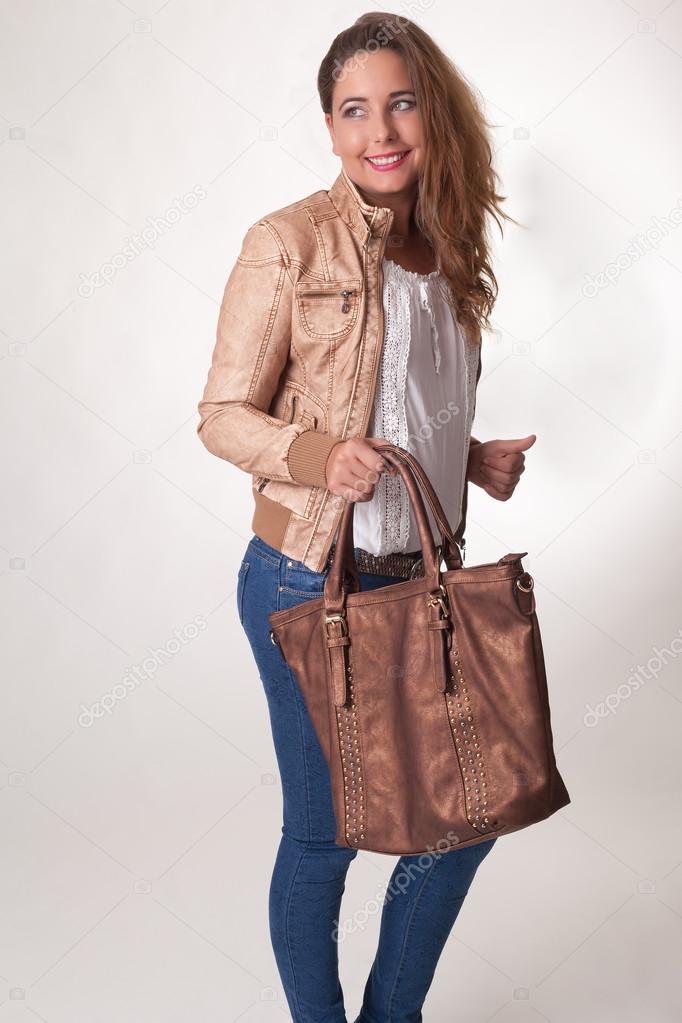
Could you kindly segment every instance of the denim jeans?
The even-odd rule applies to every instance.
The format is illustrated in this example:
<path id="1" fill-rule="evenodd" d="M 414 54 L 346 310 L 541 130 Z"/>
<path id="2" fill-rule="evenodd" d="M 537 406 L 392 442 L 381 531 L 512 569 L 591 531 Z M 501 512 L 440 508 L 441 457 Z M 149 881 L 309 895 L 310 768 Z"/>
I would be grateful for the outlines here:
<path id="1" fill-rule="evenodd" d="M 238 572 L 237 603 L 238 617 L 249 641 L 265 692 L 283 793 L 282 834 L 269 889 L 269 928 L 275 958 L 294 1023 L 348 1023 L 338 971 L 339 940 L 346 940 L 349 924 L 339 916 L 346 874 L 359 850 L 335 845 L 336 828 L 328 768 L 294 674 L 269 636 L 268 614 L 322 595 L 327 572 L 317 573 L 252 535 Z M 365 986 L 363 1005 L 355 1023 L 422 1023 L 422 1007 L 440 956 L 477 869 L 497 839 L 492 839 L 461 849 L 398 858 L 383 900 L 378 949 Z M 398 582 L 391 577 L 359 572 L 362 591 Z"/>

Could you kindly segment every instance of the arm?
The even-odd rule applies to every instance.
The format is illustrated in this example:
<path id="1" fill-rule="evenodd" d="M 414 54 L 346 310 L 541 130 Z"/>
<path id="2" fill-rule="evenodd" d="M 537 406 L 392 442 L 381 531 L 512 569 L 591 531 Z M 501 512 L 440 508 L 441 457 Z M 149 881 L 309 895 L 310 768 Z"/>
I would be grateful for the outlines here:
<path id="1" fill-rule="evenodd" d="M 477 479 L 472 478 L 472 452 L 476 445 L 480 445 L 482 442 L 472 436 L 470 438 L 469 451 L 467 463 L 466 479 L 474 483 L 478 483 Z"/>
<path id="2" fill-rule="evenodd" d="M 466 479 L 473 481 L 470 474 L 471 460 L 471 454 L 473 447 L 482 443 L 472 435 L 470 436 L 469 451 L 469 456 L 467 462 L 467 466 Z M 482 368 L 482 353 L 479 349 L 479 357 L 476 378 L 476 392 L 478 387 L 478 383 L 480 379 Z M 475 399 L 474 401 L 474 411 L 475 409 Z"/>
<path id="3" fill-rule="evenodd" d="M 286 423 L 267 413 L 288 360 L 291 340 L 292 285 L 283 253 L 266 223 L 258 222 L 250 227 L 243 240 L 241 251 L 226 283 L 218 321 L 215 347 L 202 399 L 198 405 L 200 420 L 196 431 L 208 451 L 246 471 L 284 481 L 326 487 L 325 466 L 330 450 L 341 438 L 309 429 L 301 422 Z"/>

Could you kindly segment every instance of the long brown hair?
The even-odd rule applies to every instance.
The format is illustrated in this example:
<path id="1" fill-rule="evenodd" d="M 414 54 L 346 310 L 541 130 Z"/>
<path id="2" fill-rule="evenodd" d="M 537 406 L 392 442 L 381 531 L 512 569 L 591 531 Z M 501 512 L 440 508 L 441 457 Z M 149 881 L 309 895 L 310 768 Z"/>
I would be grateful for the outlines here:
<path id="1" fill-rule="evenodd" d="M 346 61 L 352 61 L 359 50 L 370 54 L 384 46 L 398 52 L 403 58 L 415 92 L 424 138 L 424 158 L 419 175 L 418 197 L 413 215 L 417 226 L 433 249 L 435 261 L 451 290 L 447 295 L 462 325 L 490 328 L 490 315 L 497 296 L 497 282 L 491 264 L 488 237 L 488 214 L 494 218 L 502 232 L 501 218 L 518 223 L 500 208 L 506 197 L 496 191 L 499 178 L 492 166 L 492 147 L 488 130 L 495 126 L 485 119 L 477 91 L 423 28 L 403 16 L 385 12 L 366 13 L 335 37 L 318 70 L 317 87 L 323 111 L 331 115 L 333 90 L 343 72 Z"/>

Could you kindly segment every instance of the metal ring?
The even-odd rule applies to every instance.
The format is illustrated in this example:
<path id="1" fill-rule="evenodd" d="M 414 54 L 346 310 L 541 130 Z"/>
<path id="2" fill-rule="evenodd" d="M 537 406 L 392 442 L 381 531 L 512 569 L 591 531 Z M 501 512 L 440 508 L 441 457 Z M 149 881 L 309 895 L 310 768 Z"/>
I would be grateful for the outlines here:
<path id="1" fill-rule="evenodd" d="M 530 586 L 525 586 L 520 582 L 521 576 L 517 577 L 516 582 L 517 587 L 524 592 L 529 592 L 533 589 L 534 583 L 532 576 L 528 573 L 524 573 L 524 574 L 530 582 Z"/>

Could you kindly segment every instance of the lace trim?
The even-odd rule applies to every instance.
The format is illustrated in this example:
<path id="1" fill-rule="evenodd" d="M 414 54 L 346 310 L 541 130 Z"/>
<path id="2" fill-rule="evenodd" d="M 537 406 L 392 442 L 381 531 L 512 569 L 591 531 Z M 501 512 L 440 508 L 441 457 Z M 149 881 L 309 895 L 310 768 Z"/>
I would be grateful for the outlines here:
<path id="1" fill-rule="evenodd" d="M 374 412 L 374 433 L 407 450 L 408 433 L 405 406 L 405 389 L 411 337 L 411 320 L 410 297 L 405 279 L 398 273 L 393 273 L 389 270 L 384 279 L 384 307 L 385 313 L 384 340 Z M 374 491 L 377 498 L 380 529 L 380 553 L 404 550 L 409 536 L 410 518 L 410 505 L 406 486 L 400 476 L 392 477 L 383 472 Z"/>
<path id="2" fill-rule="evenodd" d="M 407 276 L 409 278 L 415 278 L 421 280 L 428 280 L 439 275 L 440 270 L 438 269 L 428 274 L 420 274 L 414 271 L 408 270 L 391 259 L 386 258 L 384 262 L 390 265 L 395 275 L 399 277 L 403 275 Z"/>
<path id="3" fill-rule="evenodd" d="M 373 412 L 372 434 L 383 437 L 415 454 L 414 446 L 409 444 L 405 406 L 405 395 L 408 359 L 411 342 L 410 293 L 417 282 L 421 306 L 429 313 L 432 326 L 432 346 L 435 371 L 440 372 L 441 356 L 437 326 L 433 307 L 431 287 L 438 289 L 440 270 L 425 275 L 407 270 L 391 260 L 385 260 L 386 270 L 384 277 L 384 341 Z M 410 533 L 410 505 L 407 489 L 401 477 L 392 477 L 384 473 L 380 477 L 375 490 L 379 528 L 379 554 L 405 550 Z M 475 403 L 475 392 L 479 355 L 478 346 L 469 343 L 453 316 L 466 370 L 465 403 L 465 438 L 461 476 L 463 492 Z"/>

